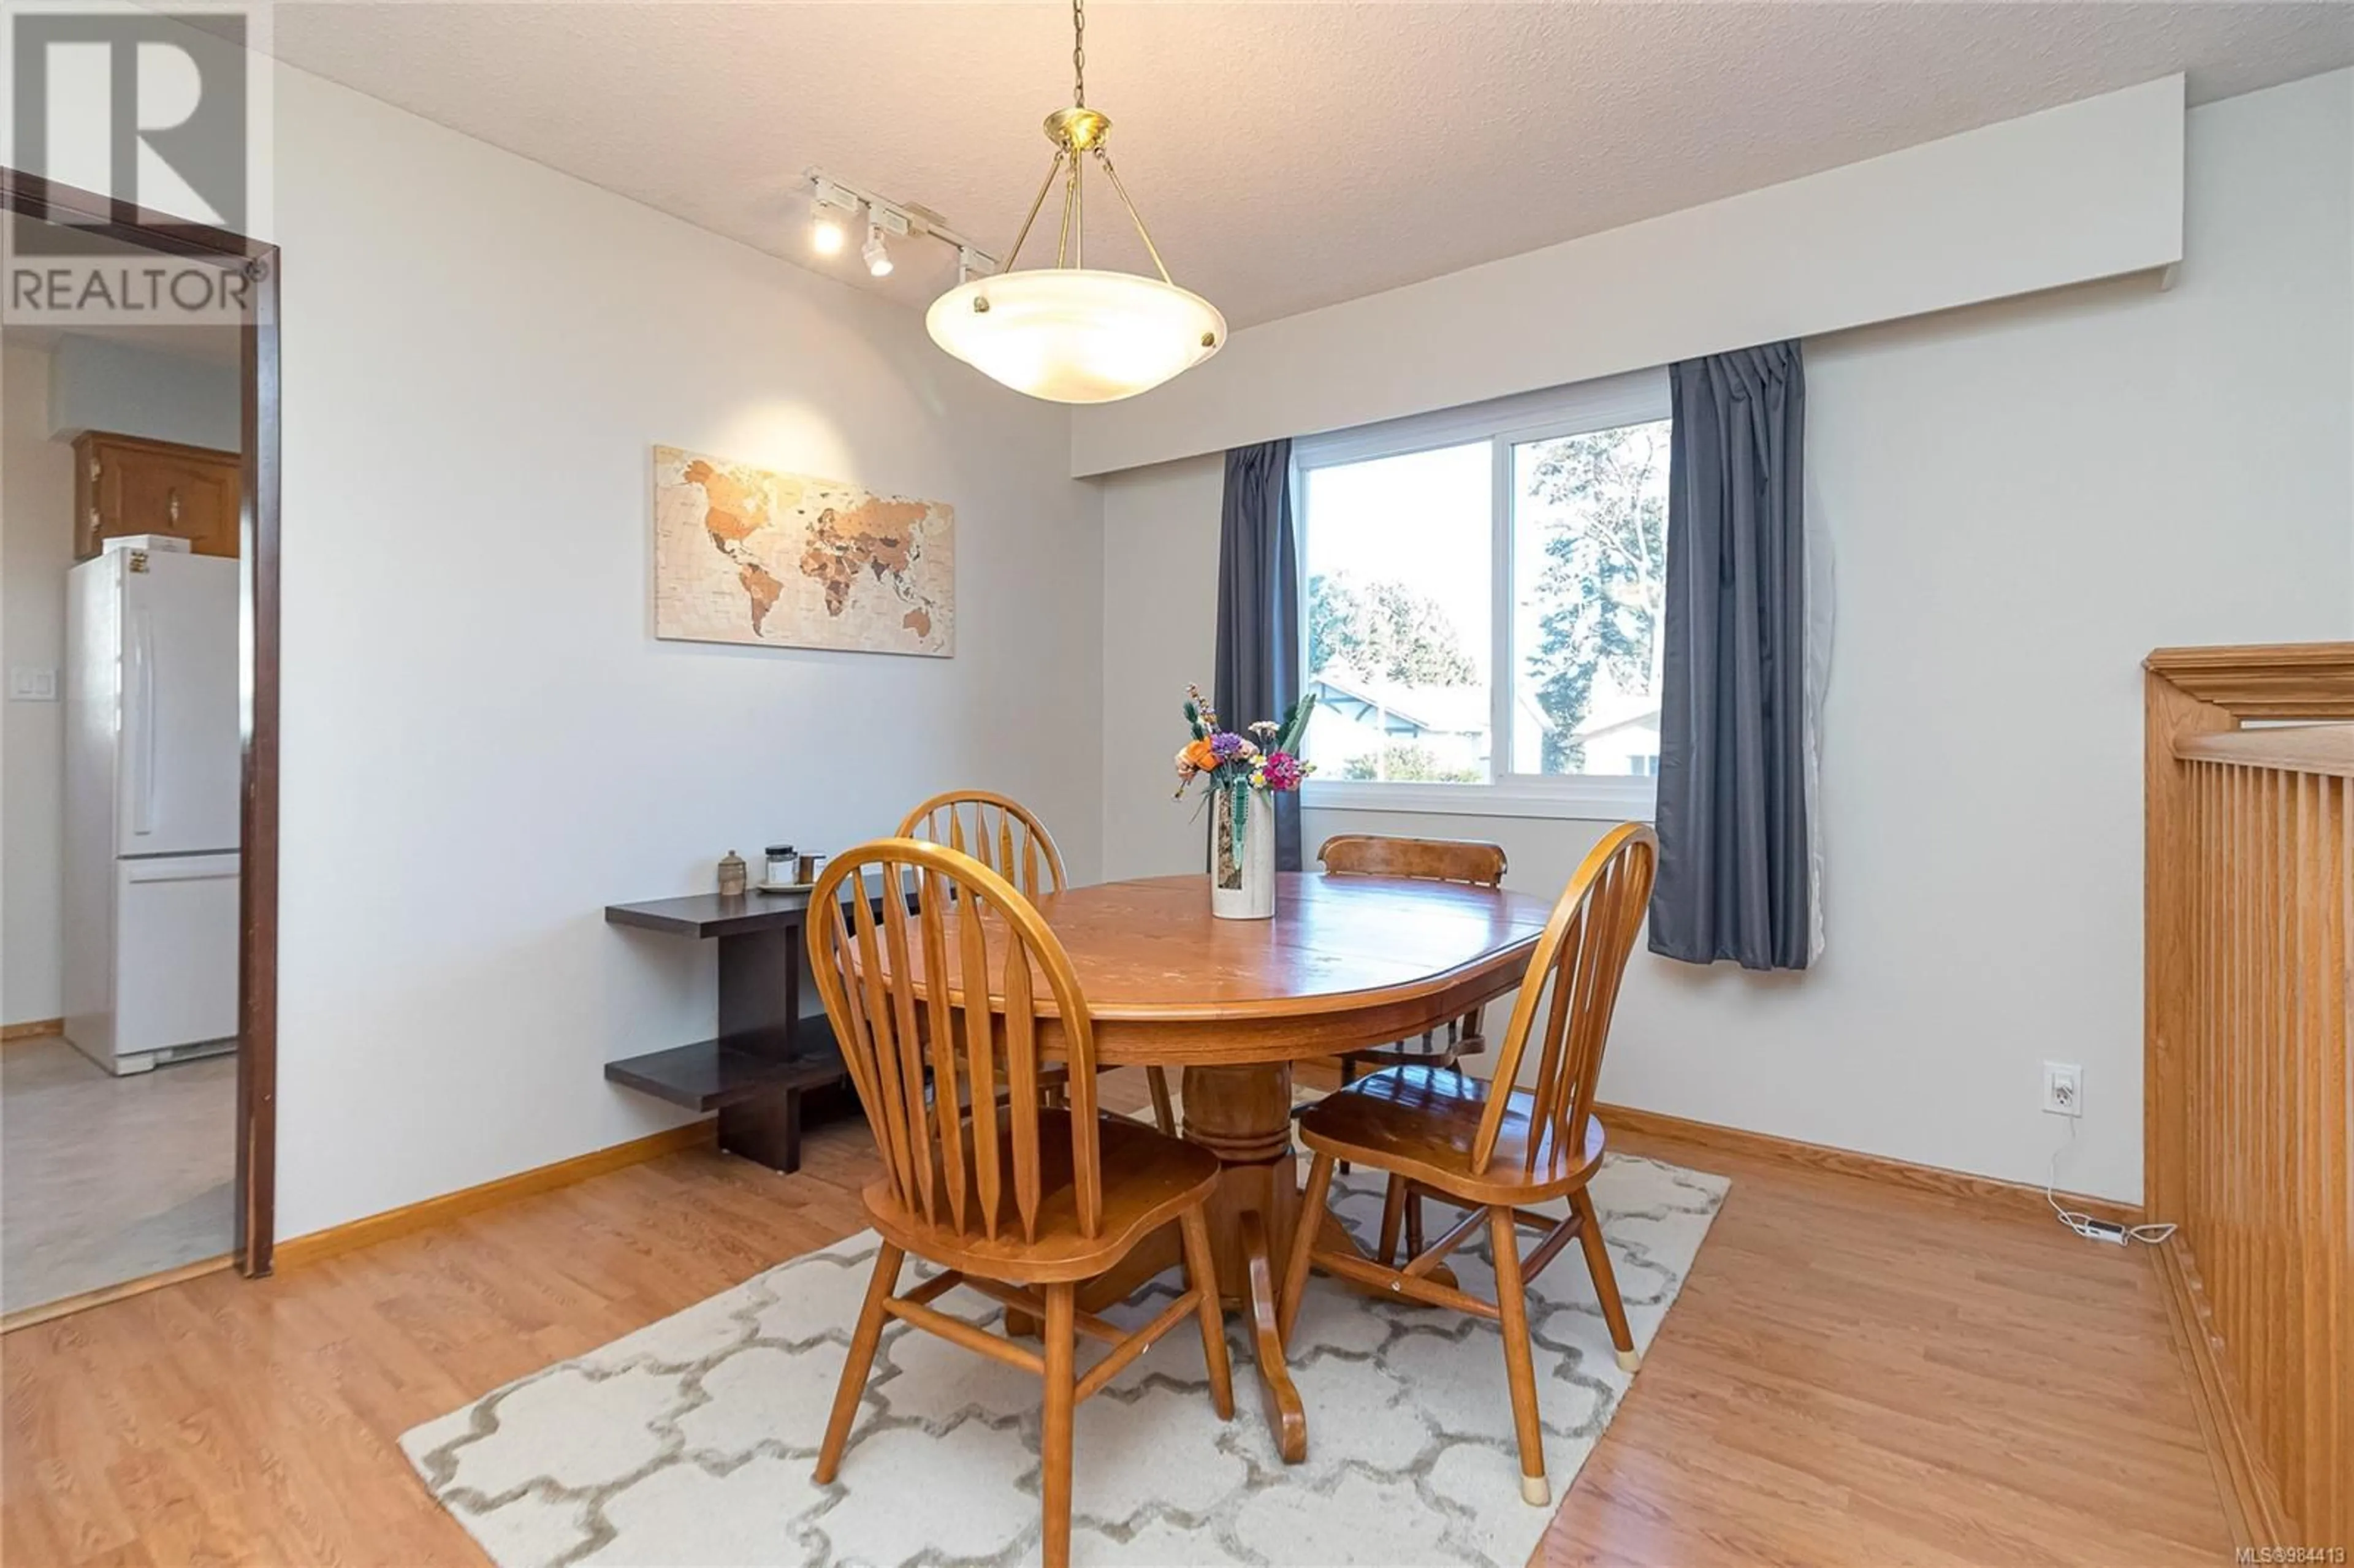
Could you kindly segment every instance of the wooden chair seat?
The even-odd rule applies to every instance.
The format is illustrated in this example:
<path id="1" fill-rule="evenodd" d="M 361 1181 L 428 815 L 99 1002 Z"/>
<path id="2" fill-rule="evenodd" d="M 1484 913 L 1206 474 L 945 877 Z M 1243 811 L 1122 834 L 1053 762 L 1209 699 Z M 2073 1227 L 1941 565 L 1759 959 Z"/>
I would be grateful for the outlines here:
<path id="1" fill-rule="evenodd" d="M 1216 1183 L 1220 1164 L 1207 1150 L 1166 1137 L 1141 1124 L 1107 1116 L 1097 1121 L 1103 1208 L 1099 1231 L 1091 1236 L 1079 1223 L 1069 1111 L 1042 1109 L 1038 1120 L 1038 1202 L 1034 1239 L 1025 1239 L 1011 1190 L 1000 1193 L 995 1237 L 976 1233 L 981 1224 L 978 1198 L 961 1230 L 951 1223 L 935 1223 L 900 1204 L 887 1175 L 868 1184 L 863 1193 L 870 1221 L 886 1241 L 919 1256 L 954 1259 L 957 1267 L 993 1278 L 1039 1284 L 1080 1280 L 1104 1272 L 1149 1234 L 1205 1200 Z M 1010 1130 L 999 1135 L 1000 1160 L 1011 1170 L 1014 1159 Z M 966 1170 L 972 1170 L 970 1118 L 966 1118 Z"/>
<path id="2" fill-rule="evenodd" d="M 1441 1067 L 1393 1067 L 1351 1084 L 1307 1107 L 1299 1123 L 1301 1139 L 1312 1152 L 1389 1171 L 1411 1161 L 1417 1184 L 1468 1203 L 1518 1205 L 1556 1198 L 1588 1179 L 1602 1159 L 1606 1135 L 1599 1118 L 1586 1118 L 1583 1140 L 1574 1148 L 1566 1128 L 1544 1117 L 1535 1094 L 1511 1088 L 1499 1122 L 1493 1154 L 1483 1169 L 1474 1159 L 1475 1145 L 1496 1089 L 1490 1083 Z"/>

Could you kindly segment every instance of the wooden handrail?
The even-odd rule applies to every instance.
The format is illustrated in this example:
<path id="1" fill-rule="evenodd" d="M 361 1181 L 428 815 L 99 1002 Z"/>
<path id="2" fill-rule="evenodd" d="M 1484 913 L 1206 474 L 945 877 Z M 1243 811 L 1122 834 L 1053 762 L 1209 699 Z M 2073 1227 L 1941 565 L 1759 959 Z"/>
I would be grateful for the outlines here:
<path id="1" fill-rule="evenodd" d="M 2180 1227 L 2157 1255 L 2235 1533 L 2243 1548 L 2354 1543 L 2354 1160 L 2349 1147 L 2354 1101 L 2348 1066 L 2349 959 L 2354 960 L 2354 642 L 2158 650 L 2146 660 L 2146 1210 Z M 2309 722 L 2246 728 L 2248 720 Z"/>
<path id="2" fill-rule="evenodd" d="M 2354 723 L 2248 729 L 2192 735 L 2177 739 L 2173 747 L 2175 758 L 2344 777 L 2354 776 Z"/>

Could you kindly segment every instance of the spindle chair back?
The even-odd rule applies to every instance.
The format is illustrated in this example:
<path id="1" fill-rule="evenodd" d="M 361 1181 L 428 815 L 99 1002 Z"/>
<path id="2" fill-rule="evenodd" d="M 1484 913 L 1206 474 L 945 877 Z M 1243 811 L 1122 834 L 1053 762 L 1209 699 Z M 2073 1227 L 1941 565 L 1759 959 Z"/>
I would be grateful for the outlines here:
<path id="1" fill-rule="evenodd" d="M 1102 1216 L 1092 1022 L 1063 948 L 1026 898 L 999 873 L 962 852 L 907 837 L 872 843 L 836 859 L 812 891 L 808 930 L 814 976 L 898 1205 L 926 1224 L 992 1239 L 1012 1224 L 1034 1240 L 1042 1190 L 1040 1004 L 1059 1025 L 1071 1140 L 1068 1169 L 1082 1234 L 1095 1236 Z M 879 873 L 883 898 L 842 897 L 845 881 Z M 951 979 L 982 1004 L 960 1008 L 951 1001 Z M 971 1093 L 973 1086 L 1001 1084 L 1009 1093 Z M 1004 999 L 1002 1015 L 986 1003 L 992 993 Z"/>
<path id="2" fill-rule="evenodd" d="M 960 789 L 938 794 L 909 811 L 899 826 L 898 837 L 928 840 L 963 851 L 1019 886 L 1024 896 L 1033 899 L 1061 891 L 1069 884 L 1065 861 L 1049 831 L 1034 813 L 1007 796 L 985 790 Z M 1173 1100 L 1161 1067 L 1146 1067 L 1156 1126 L 1173 1137 L 1177 1131 Z M 1048 1103 L 1059 1103 L 1063 1089 L 1052 1073 L 1044 1082 Z"/>
<path id="3" fill-rule="evenodd" d="M 910 810 L 898 827 L 897 837 L 928 840 L 966 853 L 1016 885 L 1030 900 L 1062 890 L 1068 884 L 1064 858 L 1046 827 L 1035 814 L 1007 796 L 985 790 L 961 789 L 938 794 Z"/>
<path id="4" fill-rule="evenodd" d="M 1532 1086 L 1534 1121 L 1564 1149 L 1581 1147 L 1626 966 L 1648 907 L 1657 872 L 1657 835 L 1648 826 L 1624 824 L 1606 835 L 1581 864 L 1542 934 L 1501 1041 L 1492 1078 L 1499 1084 L 1515 1085 L 1532 1044 L 1538 1052 Z M 1490 1100 L 1472 1153 L 1472 1170 L 1484 1172 L 1494 1157 L 1509 1099 L 1499 1095 Z M 1525 1169 L 1532 1171 L 1545 1139 L 1532 1135 L 1525 1142 Z"/>

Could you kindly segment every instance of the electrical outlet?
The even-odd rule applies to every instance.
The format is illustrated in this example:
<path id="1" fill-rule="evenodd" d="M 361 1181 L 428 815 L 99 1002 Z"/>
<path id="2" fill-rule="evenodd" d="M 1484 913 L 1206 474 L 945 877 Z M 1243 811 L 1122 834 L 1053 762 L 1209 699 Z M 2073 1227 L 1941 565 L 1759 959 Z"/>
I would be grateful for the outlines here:
<path id="1" fill-rule="evenodd" d="M 2041 1108 L 2046 1114 L 2077 1117 L 2082 1115 L 2082 1068 L 2079 1065 L 2048 1062 L 2043 1064 Z"/>

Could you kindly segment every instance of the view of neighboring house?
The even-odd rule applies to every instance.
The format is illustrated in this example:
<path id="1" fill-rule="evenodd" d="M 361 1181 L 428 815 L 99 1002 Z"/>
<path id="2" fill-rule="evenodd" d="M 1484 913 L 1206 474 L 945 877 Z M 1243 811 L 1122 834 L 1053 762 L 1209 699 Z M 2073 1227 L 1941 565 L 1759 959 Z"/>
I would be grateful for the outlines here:
<path id="1" fill-rule="evenodd" d="M 1316 698 L 1304 750 L 1331 778 L 1349 779 L 1481 783 L 1488 781 L 1492 721 L 1489 691 L 1483 684 L 1421 685 L 1368 678 L 1344 669 L 1327 669 L 1311 677 L 1310 688 Z M 1530 696 L 1515 695 L 1516 733 L 1542 736 L 1553 723 Z"/>
<path id="2" fill-rule="evenodd" d="M 1654 775 L 1659 771 L 1660 702 L 1657 694 L 1597 692 L 1587 721 L 1574 732 L 1573 738 L 1584 759 L 1583 773 L 1598 775 Z"/>
<path id="3" fill-rule="evenodd" d="M 1364 677 L 1346 669 L 1327 669 L 1310 681 L 1316 698 L 1305 748 L 1328 779 L 1473 784 L 1488 782 L 1492 719 L 1488 689 L 1475 684 L 1418 685 Z M 1657 773 L 1659 747 L 1659 701 L 1654 694 L 1617 694 L 1605 684 L 1595 695 L 1592 715 L 1571 736 L 1584 759 L 1578 771 L 1591 775 L 1651 775 Z M 1531 694 L 1514 696 L 1516 748 L 1523 752 L 1513 772 L 1543 772 L 1543 740 L 1555 726 Z"/>

